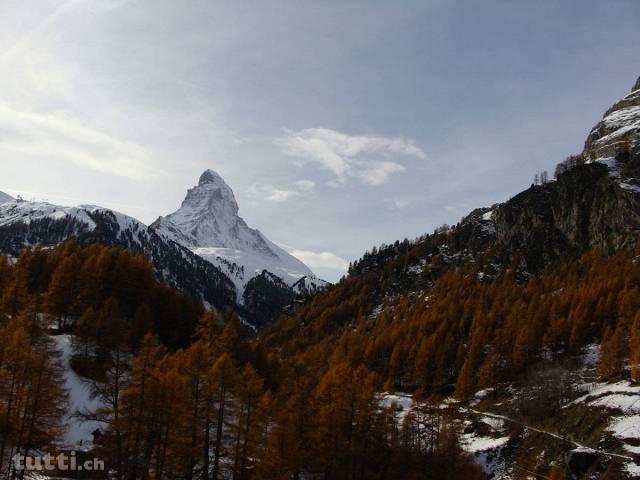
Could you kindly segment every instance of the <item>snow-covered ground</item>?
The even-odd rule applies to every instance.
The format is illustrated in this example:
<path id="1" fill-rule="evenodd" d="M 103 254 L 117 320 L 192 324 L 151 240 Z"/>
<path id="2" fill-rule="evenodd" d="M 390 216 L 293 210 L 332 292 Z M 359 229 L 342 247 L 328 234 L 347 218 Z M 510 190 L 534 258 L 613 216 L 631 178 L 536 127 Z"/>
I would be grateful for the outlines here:
<path id="1" fill-rule="evenodd" d="M 508 474 L 508 466 L 502 453 L 502 449 L 506 446 L 509 440 L 508 436 L 496 438 L 477 436 L 473 434 L 464 434 L 461 439 L 461 447 L 467 452 L 473 455 L 475 463 L 481 466 L 485 474 L 490 478 L 495 479 L 506 480 L 510 478 Z"/>
<path id="2" fill-rule="evenodd" d="M 63 442 L 65 447 L 79 450 L 86 449 L 92 445 L 93 439 L 92 432 L 101 427 L 99 422 L 83 422 L 73 417 L 73 414 L 79 410 L 83 411 L 94 410 L 100 407 L 100 401 L 91 397 L 91 392 L 88 384 L 71 369 L 70 362 L 72 355 L 72 336 L 68 335 L 56 335 L 52 337 L 61 356 L 61 361 L 65 370 L 64 376 L 65 386 L 69 394 L 69 409 L 64 421 L 66 428 Z"/>
<path id="3" fill-rule="evenodd" d="M 388 408 L 394 405 L 398 410 L 398 423 L 401 425 L 404 421 L 405 418 L 410 411 L 414 404 L 413 399 L 410 395 L 398 394 L 384 393 L 381 397 L 380 402 L 381 407 Z"/>
<path id="4" fill-rule="evenodd" d="M 640 412 L 640 385 L 634 385 L 627 381 L 621 381 L 614 383 L 600 383 L 584 384 L 580 386 L 588 392 L 571 403 L 573 404 L 582 403 L 586 403 L 592 406 L 598 406 L 610 409 L 619 409 L 625 412 Z"/>
<path id="5" fill-rule="evenodd" d="M 462 440 L 462 445 L 464 450 L 470 453 L 474 453 L 495 449 L 504 446 L 509 440 L 509 436 L 497 438 L 477 436 L 473 434 L 464 434 Z"/>
<path id="6" fill-rule="evenodd" d="M 615 437 L 624 441 L 626 439 L 640 439 L 640 415 L 629 415 L 631 416 L 615 417 L 610 423 L 608 429 Z M 640 446 L 632 445 L 625 443 L 623 447 L 628 452 L 640 455 Z"/>

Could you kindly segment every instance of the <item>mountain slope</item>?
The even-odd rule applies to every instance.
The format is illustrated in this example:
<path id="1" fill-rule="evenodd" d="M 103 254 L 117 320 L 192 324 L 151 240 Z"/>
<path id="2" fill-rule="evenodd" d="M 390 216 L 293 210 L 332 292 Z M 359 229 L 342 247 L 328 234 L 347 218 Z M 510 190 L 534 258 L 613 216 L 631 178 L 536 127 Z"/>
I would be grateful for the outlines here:
<path id="1" fill-rule="evenodd" d="M 14 200 L 11 196 L 5 193 L 0 191 L 0 204 L 10 202 Z"/>
<path id="2" fill-rule="evenodd" d="M 136 252 L 142 252 L 150 259 L 159 277 L 168 284 L 189 293 L 195 298 L 218 308 L 237 308 L 235 297 L 235 289 L 231 281 L 217 268 L 185 248 L 160 236 L 139 221 L 120 213 L 94 206 L 62 207 L 42 202 L 17 201 L 0 205 L 0 252 L 17 256 L 22 248 L 35 246 L 52 247 L 72 238 L 82 244 L 100 243 L 105 245 L 123 247 Z"/>

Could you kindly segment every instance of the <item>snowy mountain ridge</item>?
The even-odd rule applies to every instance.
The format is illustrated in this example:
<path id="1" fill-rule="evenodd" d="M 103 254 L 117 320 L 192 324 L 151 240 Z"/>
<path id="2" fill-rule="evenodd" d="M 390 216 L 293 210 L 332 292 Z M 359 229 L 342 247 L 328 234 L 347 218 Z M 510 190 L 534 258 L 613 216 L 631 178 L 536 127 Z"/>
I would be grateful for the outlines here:
<path id="1" fill-rule="evenodd" d="M 120 247 L 144 254 L 152 263 L 159 278 L 169 285 L 175 287 L 216 308 L 235 308 L 237 304 L 235 286 L 223 272 L 188 249 L 159 235 L 140 221 L 121 213 L 93 205 L 84 205 L 73 207 L 65 207 L 43 202 L 14 200 L 0 205 L 0 253 L 15 256 L 25 247 L 52 247 L 72 239 L 83 245 L 98 243 L 109 246 Z"/>
<path id="2" fill-rule="evenodd" d="M 76 233 L 84 233 L 93 231 L 98 227 L 93 217 L 102 214 L 107 214 L 113 217 L 117 224 L 117 237 L 129 236 L 135 244 L 141 245 L 141 240 L 135 234 L 139 234 L 148 230 L 145 225 L 133 218 L 121 213 L 101 207 L 92 205 L 81 205 L 73 207 L 58 206 L 47 202 L 35 202 L 12 199 L 0 205 L 0 226 L 8 226 L 17 222 L 28 225 L 34 222 L 45 220 L 69 220 L 76 225 Z"/>
<path id="3" fill-rule="evenodd" d="M 266 271 L 281 279 L 289 287 L 303 283 L 307 291 L 314 291 L 327 285 L 324 281 L 317 278 L 305 264 L 282 249 L 268 239 L 258 230 L 250 228 L 238 214 L 239 208 L 233 191 L 219 174 L 212 170 L 206 170 L 201 176 L 197 185 L 189 189 L 181 207 L 173 213 L 157 220 L 151 226 L 157 233 L 189 249 L 221 269 L 234 283 L 238 291 L 238 299 L 242 302 L 244 291 L 251 280 Z"/>

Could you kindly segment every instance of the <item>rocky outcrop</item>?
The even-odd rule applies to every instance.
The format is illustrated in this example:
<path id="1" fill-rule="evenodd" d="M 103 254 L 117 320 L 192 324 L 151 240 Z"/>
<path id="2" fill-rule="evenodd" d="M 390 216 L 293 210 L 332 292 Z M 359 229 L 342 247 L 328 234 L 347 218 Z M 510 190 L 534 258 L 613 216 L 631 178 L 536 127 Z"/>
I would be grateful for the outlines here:
<path id="1" fill-rule="evenodd" d="M 586 448 L 579 448 L 568 452 L 565 456 L 565 462 L 569 478 L 581 478 L 594 464 L 598 459 L 597 453 L 593 450 Z"/>
<path id="2" fill-rule="evenodd" d="M 603 118 L 591 131 L 586 141 L 583 156 L 588 161 L 594 161 L 600 158 L 622 158 L 628 163 L 632 163 L 634 173 L 640 173 L 640 169 L 636 164 L 640 162 L 640 79 L 635 85 L 632 92 L 613 105 L 605 114 Z"/>

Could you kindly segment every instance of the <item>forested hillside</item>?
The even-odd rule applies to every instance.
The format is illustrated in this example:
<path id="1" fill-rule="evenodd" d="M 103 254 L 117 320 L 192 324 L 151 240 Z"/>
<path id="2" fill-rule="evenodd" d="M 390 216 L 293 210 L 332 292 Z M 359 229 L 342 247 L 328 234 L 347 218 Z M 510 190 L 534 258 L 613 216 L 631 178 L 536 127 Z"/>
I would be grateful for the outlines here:
<path id="1" fill-rule="evenodd" d="M 460 403 L 433 408 L 448 396 L 467 401 L 480 389 L 489 389 L 497 399 L 511 389 L 526 386 L 546 362 L 566 362 L 590 344 L 601 343 L 598 373 L 602 379 L 637 381 L 640 356 L 640 317 L 638 308 L 640 272 L 635 253 L 610 255 L 599 252 L 550 266 L 542 276 L 523 281 L 509 268 L 492 281 L 479 281 L 477 267 L 471 265 L 450 271 L 436 281 L 428 296 L 406 295 L 391 299 L 373 315 L 365 316 L 373 290 L 369 275 L 352 276 L 310 302 L 269 332 L 252 340 L 241 337 L 237 319 L 196 308 L 183 296 L 157 284 L 145 259 L 122 250 L 103 247 L 80 247 L 72 243 L 50 251 L 25 251 L 15 263 L 2 262 L 0 364 L 5 469 L 13 452 L 55 448 L 64 431 L 60 419 L 66 403 L 61 367 L 50 338 L 64 331 L 75 335 L 73 368 L 88 380 L 102 404 L 97 410 L 78 412 L 84 420 L 98 421 L 103 426 L 90 451 L 107 461 L 119 478 L 333 478 L 484 478 L 463 451 Z M 425 410 L 408 414 L 379 393 L 385 390 L 415 393 L 425 401 Z M 84 272 L 81 283 L 69 271 Z"/>
<path id="2" fill-rule="evenodd" d="M 319 296 L 260 338 L 259 345 L 266 351 L 277 351 L 286 358 L 307 357 L 305 363 L 323 368 L 335 362 L 343 363 L 353 368 L 363 365 L 377 374 L 388 390 L 399 390 L 427 396 L 455 395 L 462 401 L 477 390 L 515 381 L 546 357 L 560 357 L 579 354 L 587 344 L 602 343 L 600 354 L 600 373 L 607 378 L 616 378 L 629 372 L 638 381 L 640 354 L 640 270 L 635 251 L 612 256 L 595 251 L 573 261 L 555 263 L 541 276 L 522 281 L 516 268 L 507 269 L 491 281 L 483 281 L 477 266 L 472 264 L 449 271 L 437 280 L 428 294 L 406 294 L 390 298 L 370 315 L 364 315 L 372 308 L 371 295 L 374 290 L 370 274 L 349 278 L 327 293 Z"/>
<path id="3" fill-rule="evenodd" d="M 2 418 L 2 470 L 12 478 L 10 458 L 16 453 L 59 450 L 64 432 L 63 412 L 69 409 L 63 385 L 64 368 L 51 341 L 64 332 L 71 333 L 74 339 L 72 368 L 83 377 L 101 403 L 99 409 L 75 412 L 79 418 L 103 425 L 86 452 L 105 459 L 115 478 L 193 479 L 198 478 L 245 478 L 278 479 L 320 476 L 327 478 L 411 478 L 428 469 L 432 478 L 483 478 L 469 458 L 462 454 L 454 425 L 433 434 L 428 446 L 401 425 L 397 406 L 380 404 L 381 378 L 363 365 L 354 366 L 337 361 L 332 365 L 314 365 L 302 357 L 296 359 L 265 351 L 259 342 L 241 338 L 239 320 L 231 313 L 204 312 L 185 296 L 157 283 L 147 260 L 126 250 L 99 246 L 83 247 L 70 243 L 52 250 L 25 250 L 15 262 L 2 258 L 0 290 L 0 414 Z"/>

